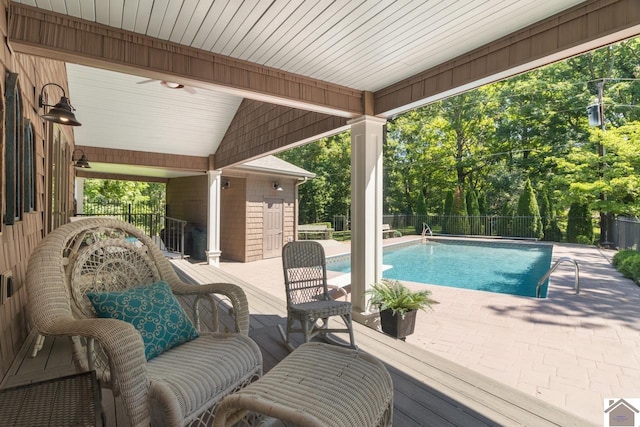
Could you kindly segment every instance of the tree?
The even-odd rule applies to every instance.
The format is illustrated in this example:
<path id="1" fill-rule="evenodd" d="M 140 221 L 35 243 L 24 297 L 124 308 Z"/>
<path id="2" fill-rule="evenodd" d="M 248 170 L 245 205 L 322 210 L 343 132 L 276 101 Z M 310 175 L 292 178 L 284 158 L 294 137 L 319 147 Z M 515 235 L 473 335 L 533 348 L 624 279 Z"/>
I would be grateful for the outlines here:
<path id="1" fill-rule="evenodd" d="M 538 206 L 533 188 L 529 179 L 528 179 L 520 196 L 518 201 L 516 213 L 512 227 L 512 232 L 514 236 L 523 237 L 531 237 L 539 239 L 543 237 L 543 229 Z"/>
<path id="2" fill-rule="evenodd" d="M 558 223 L 552 203 L 548 196 L 548 192 L 543 188 L 537 191 L 537 197 L 543 230 L 543 236 L 542 240 L 547 241 L 560 241 L 562 238 L 562 233 L 559 227 Z"/>
<path id="3" fill-rule="evenodd" d="M 480 217 L 481 214 L 478 199 L 476 193 L 473 189 L 468 189 L 466 195 L 466 202 L 468 213 L 470 217 L 470 231 L 472 235 L 483 235 L 485 231 L 484 223 Z"/>
<path id="4" fill-rule="evenodd" d="M 449 233 L 454 234 L 466 235 L 470 234 L 470 227 L 466 204 L 466 200 L 463 188 L 457 185 L 453 193 L 453 201 L 449 215 Z"/>
<path id="5" fill-rule="evenodd" d="M 570 207 L 568 216 L 567 233 L 567 242 L 572 243 L 591 244 L 593 241 L 593 226 L 589 208 L 587 203 L 573 202 Z"/>
<path id="6" fill-rule="evenodd" d="M 349 215 L 350 211 L 351 180 L 350 175 L 350 132 L 344 132 L 318 141 L 300 146 L 278 154 L 278 157 L 295 165 L 316 174 L 316 177 L 299 187 L 299 224 L 331 221 L 335 215 Z"/>
<path id="7" fill-rule="evenodd" d="M 450 212 L 452 211 L 454 199 L 454 195 L 453 191 L 448 191 L 445 198 L 443 210 L 444 212 L 444 218 L 442 224 L 442 232 L 445 234 L 452 234 L 453 232 L 451 231 L 453 222 L 450 216 Z"/>
<path id="8" fill-rule="evenodd" d="M 122 204 L 146 202 L 152 206 L 164 206 L 166 198 L 166 192 L 165 185 L 160 183 L 155 183 L 131 181 L 100 179 L 85 179 L 83 188 L 84 196 L 91 202 L 104 205 L 112 203 Z"/>
<path id="9" fill-rule="evenodd" d="M 637 154 L 640 150 L 640 122 L 632 122 L 618 128 L 614 128 L 604 132 L 599 129 L 590 129 L 591 136 L 586 143 L 573 148 L 566 157 L 557 160 L 560 174 L 554 179 L 554 185 L 564 190 L 565 198 L 572 202 L 579 202 L 586 203 L 590 209 L 618 214 L 635 215 L 640 215 L 640 159 Z M 598 153 L 598 144 L 603 146 L 606 154 L 602 157 Z M 607 195 L 604 200 L 600 198 L 601 193 Z"/>

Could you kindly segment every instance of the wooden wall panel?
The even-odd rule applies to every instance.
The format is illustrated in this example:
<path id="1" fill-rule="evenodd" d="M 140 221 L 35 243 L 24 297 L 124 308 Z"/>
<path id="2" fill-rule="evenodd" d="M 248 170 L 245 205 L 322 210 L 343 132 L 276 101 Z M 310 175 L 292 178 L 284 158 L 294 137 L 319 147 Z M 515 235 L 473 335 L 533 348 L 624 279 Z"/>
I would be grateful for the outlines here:
<path id="1" fill-rule="evenodd" d="M 235 177 L 223 177 L 230 182 L 229 188 L 221 191 L 220 242 L 221 258 L 227 260 L 242 262 L 246 262 L 246 243 L 245 236 L 247 216 L 246 211 L 246 203 L 247 181 L 245 178 Z"/>
<path id="2" fill-rule="evenodd" d="M 27 336 L 29 327 L 27 306 L 28 298 L 25 285 L 25 277 L 29 258 L 44 235 L 44 213 L 47 208 L 46 184 L 48 147 L 46 141 L 49 127 L 39 117 L 40 112 L 37 105 L 37 97 L 42 86 L 49 82 L 55 82 L 66 88 L 66 69 L 62 62 L 12 53 L 5 42 L 0 49 L 0 65 L 5 73 L 10 72 L 18 73 L 23 105 L 22 112 L 24 117 L 29 119 L 34 126 L 35 207 L 35 212 L 24 213 L 21 219 L 11 226 L 2 224 L 0 234 L 0 272 L 11 271 L 14 284 L 14 292 L 12 296 L 4 299 L 4 304 L 0 304 L 0 378 L 4 377 L 14 358 Z M 7 26 L 5 14 L 0 14 L 0 34 L 7 36 Z M 73 142 L 73 131 L 68 126 L 61 129 L 72 148 Z M 73 189 L 71 185 L 65 196 L 72 207 Z M 4 164 L 4 130 L 0 153 Z M 4 186 L 4 167 L 0 175 L 0 186 Z M 8 0 L 0 0 L 0 5 L 5 9 L 8 5 Z M 70 163 L 68 171 L 71 180 L 74 175 Z M 4 77 L 0 84 L 4 100 Z M 5 200 L 1 200 L 4 211 Z"/>
<path id="3" fill-rule="evenodd" d="M 347 128 L 347 118 L 334 116 L 251 100 L 245 99 L 238 109 L 214 157 L 216 169 L 230 166 L 272 153 L 331 134 L 337 133 Z"/>
<path id="4" fill-rule="evenodd" d="M 166 186 L 167 210 L 167 215 L 171 217 L 187 221 L 190 225 L 207 227 L 208 179 L 209 178 L 205 175 L 191 177 L 177 178 L 169 179 Z"/>

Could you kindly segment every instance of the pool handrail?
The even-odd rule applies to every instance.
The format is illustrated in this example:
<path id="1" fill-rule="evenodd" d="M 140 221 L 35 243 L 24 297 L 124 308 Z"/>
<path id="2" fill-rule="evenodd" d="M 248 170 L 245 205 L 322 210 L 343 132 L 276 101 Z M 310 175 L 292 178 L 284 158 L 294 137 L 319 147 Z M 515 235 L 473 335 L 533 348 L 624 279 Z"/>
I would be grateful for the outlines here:
<path id="1" fill-rule="evenodd" d="M 422 225 L 423 227 L 422 231 L 421 236 L 423 239 L 426 237 L 426 233 L 429 232 L 429 234 L 432 238 L 433 234 L 433 233 L 431 229 L 427 223 L 423 221 Z"/>
<path id="2" fill-rule="evenodd" d="M 560 257 L 555 263 L 547 272 L 538 282 L 536 289 L 536 298 L 541 298 L 540 292 L 542 284 L 544 283 L 562 262 L 566 261 L 570 262 L 574 264 L 574 273 L 575 271 L 574 286 L 575 293 L 577 296 L 580 292 L 579 279 L 579 266 L 577 262 L 573 259 L 569 257 Z"/>

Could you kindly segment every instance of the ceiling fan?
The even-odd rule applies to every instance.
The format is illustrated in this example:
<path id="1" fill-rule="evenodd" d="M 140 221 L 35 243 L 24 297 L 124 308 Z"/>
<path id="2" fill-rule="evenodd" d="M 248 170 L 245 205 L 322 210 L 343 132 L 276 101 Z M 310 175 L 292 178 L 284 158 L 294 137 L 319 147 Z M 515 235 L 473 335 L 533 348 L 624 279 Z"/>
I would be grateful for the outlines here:
<path id="1" fill-rule="evenodd" d="M 170 89 L 183 89 L 187 92 L 191 94 L 193 94 L 197 93 L 195 89 L 193 88 L 179 83 L 161 80 L 150 79 L 137 82 L 137 84 L 145 84 L 151 82 L 159 82 L 162 86 L 167 88 Z"/>

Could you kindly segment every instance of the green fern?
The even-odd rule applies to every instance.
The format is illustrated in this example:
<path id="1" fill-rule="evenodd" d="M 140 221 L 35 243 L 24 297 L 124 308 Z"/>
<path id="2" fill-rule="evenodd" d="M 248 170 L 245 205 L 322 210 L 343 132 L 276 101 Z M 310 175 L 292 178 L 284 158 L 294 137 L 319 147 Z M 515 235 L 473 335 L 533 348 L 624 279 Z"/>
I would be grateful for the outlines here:
<path id="1" fill-rule="evenodd" d="M 432 295 L 430 290 L 413 291 L 408 288 L 397 280 L 390 280 L 384 279 L 379 283 L 375 283 L 367 293 L 371 295 L 371 303 L 379 306 L 381 311 L 387 309 L 392 310 L 393 314 L 400 314 L 403 318 L 407 312 L 414 310 L 425 310 L 439 303 L 429 297 Z"/>

